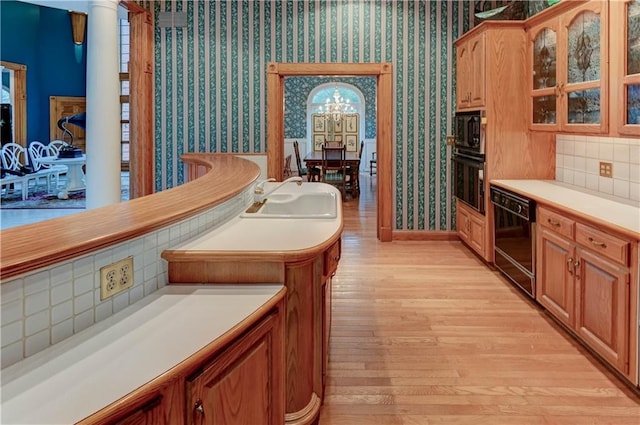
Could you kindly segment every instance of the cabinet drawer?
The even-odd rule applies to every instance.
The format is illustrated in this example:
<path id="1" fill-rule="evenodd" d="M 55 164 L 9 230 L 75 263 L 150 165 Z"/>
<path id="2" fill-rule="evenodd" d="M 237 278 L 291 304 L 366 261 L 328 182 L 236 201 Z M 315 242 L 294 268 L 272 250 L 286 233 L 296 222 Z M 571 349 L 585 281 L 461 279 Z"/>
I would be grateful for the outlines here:
<path id="1" fill-rule="evenodd" d="M 338 263 L 340 258 L 341 250 L 340 240 L 338 240 L 329 248 L 325 251 L 324 256 L 324 275 L 329 276 L 333 274 L 337 268 Z"/>
<path id="2" fill-rule="evenodd" d="M 573 240 L 574 234 L 574 228 L 575 222 L 572 220 L 564 217 L 543 207 L 538 207 L 538 224 L 542 226 L 550 229 Z"/>
<path id="3" fill-rule="evenodd" d="M 627 267 L 629 260 L 629 256 L 630 242 L 602 232 L 589 226 L 577 222 L 575 240 L 579 243 L 587 248 L 619 263 Z"/>

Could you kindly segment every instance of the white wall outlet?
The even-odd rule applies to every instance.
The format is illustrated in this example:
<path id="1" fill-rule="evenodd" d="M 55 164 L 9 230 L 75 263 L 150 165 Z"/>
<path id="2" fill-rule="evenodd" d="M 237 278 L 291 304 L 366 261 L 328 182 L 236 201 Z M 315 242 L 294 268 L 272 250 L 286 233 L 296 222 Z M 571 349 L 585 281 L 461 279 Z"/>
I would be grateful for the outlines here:
<path id="1" fill-rule="evenodd" d="M 124 259 L 106 266 L 103 266 L 100 270 L 100 297 L 102 301 L 124 290 L 133 286 L 133 278 L 134 274 L 133 265 L 133 257 L 130 256 Z"/>

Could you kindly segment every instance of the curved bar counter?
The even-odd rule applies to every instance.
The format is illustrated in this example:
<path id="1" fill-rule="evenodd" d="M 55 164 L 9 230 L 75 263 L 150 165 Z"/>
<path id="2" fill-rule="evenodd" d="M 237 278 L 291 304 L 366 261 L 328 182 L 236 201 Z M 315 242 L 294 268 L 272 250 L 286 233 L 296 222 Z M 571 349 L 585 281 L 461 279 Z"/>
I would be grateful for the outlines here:
<path id="1" fill-rule="evenodd" d="M 0 261 L 0 279 L 4 280 L 23 273 L 27 273 L 49 265 L 74 258 L 145 234 L 149 232 L 180 221 L 218 205 L 241 193 L 258 178 L 260 170 L 253 162 L 225 154 L 185 154 L 182 158 L 186 164 L 193 163 L 199 171 L 199 178 L 177 187 L 151 195 L 69 216 L 0 231 L 2 255 Z"/>

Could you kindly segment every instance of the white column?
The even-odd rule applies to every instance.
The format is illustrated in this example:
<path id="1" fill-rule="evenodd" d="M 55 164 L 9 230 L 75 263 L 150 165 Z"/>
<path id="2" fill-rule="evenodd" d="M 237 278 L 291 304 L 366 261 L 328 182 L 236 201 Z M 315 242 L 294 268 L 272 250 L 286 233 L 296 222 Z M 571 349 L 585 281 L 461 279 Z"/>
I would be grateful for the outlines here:
<path id="1" fill-rule="evenodd" d="M 117 10 L 118 0 L 95 0 L 89 2 L 87 33 L 87 83 L 86 92 L 87 106 L 86 149 L 87 153 L 86 174 L 86 208 L 91 209 L 120 202 L 121 196 L 120 165 L 120 120 L 118 51 Z"/>

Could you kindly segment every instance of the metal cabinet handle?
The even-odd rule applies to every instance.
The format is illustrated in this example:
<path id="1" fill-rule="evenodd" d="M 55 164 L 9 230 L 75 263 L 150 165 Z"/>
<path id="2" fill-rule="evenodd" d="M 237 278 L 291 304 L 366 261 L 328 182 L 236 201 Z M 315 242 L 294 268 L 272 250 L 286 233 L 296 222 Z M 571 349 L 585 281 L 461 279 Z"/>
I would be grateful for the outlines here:
<path id="1" fill-rule="evenodd" d="M 552 225 L 553 226 L 558 227 L 560 226 L 560 222 L 554 220 L 550 218 L 547 219 L 548 224 Z"/>
<path id="2" fill-rule="evenodd" d="M 199 413 L 204 415 L 204 411 L 203 404 L 201 400 L 197 400 L 195 403 L 194 408 L 195 411 Z"/>
<path id="3" fill-rule="evenodd" d="M 567 261 L 567 270 L 570 275 L 573 275 L 574 263 L 574 259 L 571 257 L 569 257 Z"/>
<path id="4" fill-rule="evenodd" d="M 578 281 L 580 279 L 580 275 L 578 273 L 579 268 L 580 264 L 580 261 L 578 260 L 576 260 L 573 265 L 574 267 L 575 277 Z"/>
<path id="5" fill-rule="evenodd" d="M 606 243 L 602 242 L 596 240 L 591 237 L 588 238 L 588 239 L 590 243 L 596 246 L 603 247 L 601 248 L 605 248 L 607 247 Z"/>

